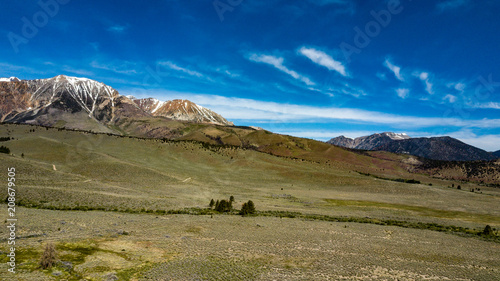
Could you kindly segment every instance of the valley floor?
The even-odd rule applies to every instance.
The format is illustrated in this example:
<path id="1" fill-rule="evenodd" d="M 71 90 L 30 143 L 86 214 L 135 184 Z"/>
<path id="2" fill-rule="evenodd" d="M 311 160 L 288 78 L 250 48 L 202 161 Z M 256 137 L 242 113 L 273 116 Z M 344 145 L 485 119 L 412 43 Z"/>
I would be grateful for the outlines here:
<path id="1" fill-rule="evenodd" d="M 18 240 L 18 272 L 15 276 L 8 274 L 5 261 L 0 264 L 0 279 L 5 280 L 247 280 L 498 280 L 500 273 L 500 244 L 469 237 L 463 237 L 439 232 L 369 224 L 310 221 L 293 218 L 257 217 L 245 217 L 226 215 L 213 216 L 132 214 L 94 211 L 60 211 L 20 208 L 18 212 L 19 224 L 22 230 L 18 236 L 37 236 Z M 71 270 L 60 265 L 48 270 L 37 269 L 43 243 L 50 242 L 55 243 L 60 261 L 71 262 Z M 2 238 L 6 231 L 2 229 Z"/>

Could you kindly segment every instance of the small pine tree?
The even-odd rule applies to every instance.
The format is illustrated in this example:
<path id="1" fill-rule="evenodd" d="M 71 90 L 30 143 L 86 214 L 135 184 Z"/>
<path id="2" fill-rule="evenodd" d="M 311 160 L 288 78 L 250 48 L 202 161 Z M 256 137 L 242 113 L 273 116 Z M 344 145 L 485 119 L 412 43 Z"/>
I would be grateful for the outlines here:
<path id="1" fill-rule="evenodd" d="M 231 203 L 235 201 L 235 200 L 234 196 L 231 195 L 229 200 Z"/>
<path id="2" fill-rule="evenodd" d="M 40 264 L 43 270 L 51 267 L 56 263 L 56 251 L 54 246 L 52 243 L 48 243 L 45 247 L 44 253 L 43 253 Z"/>
<path id="3" fill-rule="evenodd" d="M 254 214 L 256 210 L 253 201 L 249 200 L 247 203 L 248 209 L 249 214 Z"/>
<path id="4" fill-rule="evenodd" d="M 209 205 L 211 209 L 215 206 L 215 202 L 214 199 L 211 199 L 210 203 L 209 204 Z"/>
<path id="5" fill-rule="evenodd" d="M 494 234 L 494 233 L 490 225 L 486 225 L 485 229 L 483 231 L 483 235 L 488 236 L 493 236 Z"/>
<path id="6" fill-rule="evenodd" d="M 240 215 L 244 216 L 252 214 L 254 214 L 256 210 L 255 211 L 255 206 L 253 202 L 250 200 L 247 202 L 242 204 L 242 207 L 240 211 Z"/>

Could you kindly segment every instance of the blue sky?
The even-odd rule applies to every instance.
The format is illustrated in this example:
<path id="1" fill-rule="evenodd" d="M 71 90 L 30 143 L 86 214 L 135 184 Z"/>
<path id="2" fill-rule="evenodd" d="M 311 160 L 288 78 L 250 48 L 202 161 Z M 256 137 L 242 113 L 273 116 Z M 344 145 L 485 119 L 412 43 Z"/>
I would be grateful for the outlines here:
<path id="1" fill-rule="evenodd" d="M 179 98 L 189 99 L 217 112 L 238 125 L 254 125 L 279 133 L 324 140 L 340 135 L 355 137 L 383 131 L 404 132 L 414 137 L 448 135 L 490 151 L 500 149 L 500 5 L 498 1 L 447 0 L 431 1 L 265 0 L 199 0 L 185 1 L 161 0 L 139 1 L 42 0 L 33 2 L 0 0 L 0 77 L 14 76 L 24 79 L 47 78 L 61 74 L 91 78 L 116 88 L 121 94 L 165 100 Z"/>

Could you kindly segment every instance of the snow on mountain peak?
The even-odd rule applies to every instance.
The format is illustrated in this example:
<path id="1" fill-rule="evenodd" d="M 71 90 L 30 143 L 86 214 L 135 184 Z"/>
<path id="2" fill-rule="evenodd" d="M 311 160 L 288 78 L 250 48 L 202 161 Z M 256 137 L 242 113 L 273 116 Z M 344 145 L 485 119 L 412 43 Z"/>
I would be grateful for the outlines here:
<path id="1" fill-rule="evenodd" d="M 22 81 L 19 78 L 15 77 L 11 77 L 9 78 L 0 78 L 0 82 L 17 82 Z"/>
<path id="2" fill-rule="evenodd" d="M 405 133 L 401 133 L 385 132 L 386 133 L 382 133 L 382 135 L 385 135 L 394 140 L 398 140 L 409 139 L 410 137 Z"/>

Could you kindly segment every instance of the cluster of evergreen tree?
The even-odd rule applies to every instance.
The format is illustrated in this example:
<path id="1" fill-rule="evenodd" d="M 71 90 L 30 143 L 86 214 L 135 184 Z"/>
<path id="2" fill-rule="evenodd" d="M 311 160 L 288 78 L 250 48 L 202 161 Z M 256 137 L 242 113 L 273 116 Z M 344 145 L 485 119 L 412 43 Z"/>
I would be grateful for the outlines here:
<path id="1" fill-rule="evenodd" d="M 0 146 L 0 153 L 10 154 L 10 150 L 9 148 L 4 146 Z"/>
<path id="2" fill-rule="evenodd" d="M 220 212 L 229 212 L 233 209 L 232 204 L 234 201 L 234 196 L 230 196 L 229 200 L 224 200 L 226 199 L 214 201 L 214 199 L 211 199 L 210 204 L 209 203 L 210 208 L 214 208 L 215 211 Z"/>
<path id="3" fill-rule="evenodd" d="M 248 202 L 242 204 L 242 207 L 240 211 L 240 215 L 244 216 L 254 214 L 256 210 L 253 201 L 249 200 Z"/>

